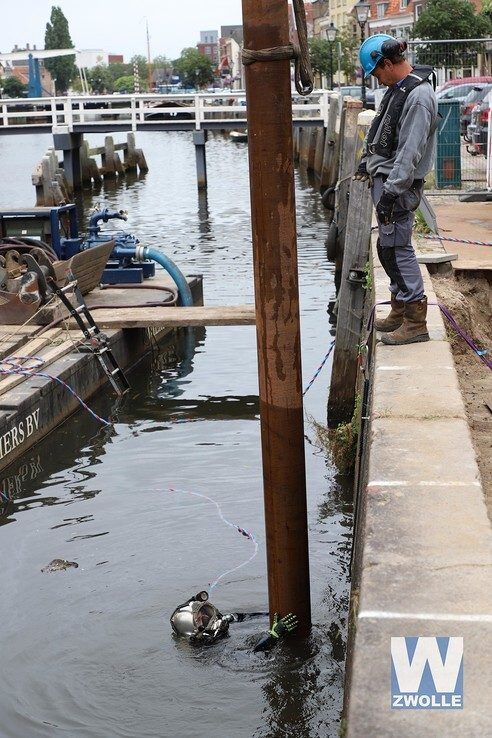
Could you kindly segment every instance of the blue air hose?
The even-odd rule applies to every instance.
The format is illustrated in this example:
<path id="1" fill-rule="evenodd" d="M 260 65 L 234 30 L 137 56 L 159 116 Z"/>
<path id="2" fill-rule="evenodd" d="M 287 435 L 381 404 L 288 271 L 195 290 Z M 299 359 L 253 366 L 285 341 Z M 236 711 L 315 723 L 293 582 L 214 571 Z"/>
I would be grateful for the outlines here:
<path id="1" fill-rule="evenodd" d="M 163 253 L 154 249 L 140 245 L 134 248 L 116 246 L 114 250 L 115 255 L 120 256 L 127 256 L 135 258 L 138 262 L 147 259 L 152 259 L 163 267 L 173 279 L 178 289 L 178 293 L 182 306 L 193 306 L 193 298 L 190 288 L 186 279 L 176 264 Z"/>

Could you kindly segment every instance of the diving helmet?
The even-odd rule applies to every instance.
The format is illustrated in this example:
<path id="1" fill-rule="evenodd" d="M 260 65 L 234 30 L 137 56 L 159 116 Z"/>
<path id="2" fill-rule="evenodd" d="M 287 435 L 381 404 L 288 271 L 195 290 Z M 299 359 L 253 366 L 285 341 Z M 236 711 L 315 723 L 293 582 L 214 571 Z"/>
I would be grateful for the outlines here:
<path id="1" fill-rule="evenodd" d="M 208 602 L 208 595 L 207 591 L 202 591 L 176 608 L 171 616 L 170 621 L 174 634 L 179 637 L 185 638 L 194 643 L 209 643 L 226 634 L 232 619 L 229 615 L 223 616 L 214 605 Z"/>

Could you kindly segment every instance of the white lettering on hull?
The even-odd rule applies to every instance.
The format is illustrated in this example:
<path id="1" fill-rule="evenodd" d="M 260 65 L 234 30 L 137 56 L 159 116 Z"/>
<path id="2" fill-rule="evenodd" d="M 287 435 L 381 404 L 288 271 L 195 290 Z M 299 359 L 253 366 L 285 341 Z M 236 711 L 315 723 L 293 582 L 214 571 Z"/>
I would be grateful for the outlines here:
<path id="1" fill-rule="evenodd" d="M 1 436 L 0 437 L 0 459 L 2 459 L 12 452 L 39 429 L 40 409 L 36 408 L 35 410 Z"/>

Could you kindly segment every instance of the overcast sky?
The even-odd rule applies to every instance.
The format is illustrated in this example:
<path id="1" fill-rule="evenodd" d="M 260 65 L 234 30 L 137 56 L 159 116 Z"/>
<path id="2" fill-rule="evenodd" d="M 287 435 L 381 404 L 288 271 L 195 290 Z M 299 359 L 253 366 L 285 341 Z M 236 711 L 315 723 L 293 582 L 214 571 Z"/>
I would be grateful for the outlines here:
<path id="1" fill-rule="evenodd" d="M 221 25 L 238 24 L 242 23 L 241 0 L 148 0 L 57 0 L 24 0 L 18 5 L 12 2 L 2 2 L 0 16 L 0 52 L 8 52 L 17 44 L 22 48 L 27 42 L 43 48 L 45 28 L 53 5 L 59 5 L 67 18 L 74 46 L 79 49 L 99 48 L 112 53 L 123 53 L 127 62 L 136 53 L 147 55 L 146 36 L 146 18 L 149 25 L 151 52 L 152 57 L 162 54 L 175 59 L 185 47 L 195 45 L 199 40 L 199 30 L 219 30 Z"/>

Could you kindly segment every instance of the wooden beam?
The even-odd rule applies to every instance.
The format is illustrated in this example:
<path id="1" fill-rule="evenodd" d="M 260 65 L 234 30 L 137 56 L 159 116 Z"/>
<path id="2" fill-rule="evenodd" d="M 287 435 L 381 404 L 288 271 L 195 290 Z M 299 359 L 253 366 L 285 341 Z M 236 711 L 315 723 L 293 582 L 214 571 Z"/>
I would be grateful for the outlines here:
<path id="1" fill-rule="evenodd" d="M 158 307 L 144 308 L 90 308 L 97 325 L 102 329 L 113 328 L 138 328 L 153 327 L 151 328 L 219 325 L 248 325 L 255 324 L 255 310 L 253 305 L 242 305 L 238 306 Z M 77 324 L 72 320 L 69 325 L 74 328 Z"/>

